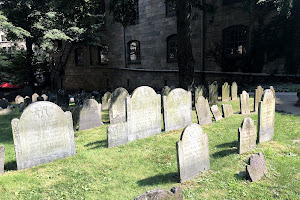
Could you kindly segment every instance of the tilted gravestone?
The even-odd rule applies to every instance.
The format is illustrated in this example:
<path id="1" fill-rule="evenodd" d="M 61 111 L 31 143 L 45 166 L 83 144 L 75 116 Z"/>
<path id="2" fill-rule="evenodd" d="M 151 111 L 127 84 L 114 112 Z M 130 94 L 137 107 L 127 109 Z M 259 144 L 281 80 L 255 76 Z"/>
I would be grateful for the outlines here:
<path id="1" fill-rule="evenodd" d="M 242 123 L 242 127 L 238 129 L 238 150 L 239 154 L 243 154 L 244 153 L 252 150 L 256 145 L 257 135 L 256 130 L 256 126 L 254 125 L 254 121 L 250 118 L 245 118 Z"/>
<path id="2" fill-rule="evenodd" d="M 36 102 L 38 97 L 40 96 L 36 93 L 35 92 L 32 96 L 32 102 Z"/>
<path id="3" fill-rule="evenodd" d="M 209 104 L 216 104 L 218 100 L 218 85 L 217 81 L 214 81 L 209 87 Z"/>
<path id="4" fill-rule="evenodd" d="M 181 88 L 177 88 L 173 90 L 168 94 L 169 95 L 163 97 L 164 122 L 165 131 L 169 131 L 183 128 L 192 123 L 192 97 L 191 92 L 185 90 Z"/>
<path id="5" fill-rule="evenodd" d="M 263 100 L 259 103 L 258 116 L 258 142 L 261 143 L 272 140 L 272 139 L 274 135 L 274 131 L 275 113 L 275 99 L 271 90 L 269 89 L 268 89 L 264 91 Z"/>
<path id="6" fill-rule="evenodd" d="M 198 122 L 201 125 L 208 125 L 212 123 L 212 119 L 210 110 L 208 102 L 209 101 L 202 96 L 199 96 L 197 102 L 196 100 L 195 108 L 196 106 L 196 111 Z"/>
<path id="7" fill-rule="evenodd" d="M 226 81 L 222 86 L 222 100 L 223 102 L 230 101 L 230 86 Z"/>
<path id="8" fill-rule="evenodd" d="M 31 97 L 33 95 L 33 91 L 31 87 L 27 86 L 26 85 L 23 89 L 23 97 L 27 96 Z"/>
<path id="9" fill-rule="evenodd" d="M 182 189 L 180 186 L 175 187 L 171 188 L 171 191 L 168 191 L 164 189 L 155 189 L 147 192 L 141 195 L 134 199 L 137 200 L 183 200 L 183 196 Z"/>
<path id="10" fill-rule="evenodd" d="M 97 104 L 99 103 L 95 100 L 93 99 L 88 99 L 87 101 L 86 99 L 82 106 L 79 117 L 79 131 L 93 128 L 98 127 L 103 125 L 101 111 L 101 104 Z"/>
<path id="11" fill-rule="evenodd" d="M 110 124 L 113 124 L 126 121 L 126 97 L 130 96 L 129 95 L 127 90 L 121 87 L 114 90 L 111 97 L 111 104 L 109 110 L 109 116 Z"/>
<path id="12" fill-rule="evenodd" d="M 135 89 L 131 96 L 126 98 L 126 106 L 127 106 L 126 110 L 127 114 L 128 130 L 128 140 L 131 141 L 138 139 L 144 138 L 161 132 L 161 96 L 154 91 L 151 87 L 146 86 L 142 86 Z"/>
<path id="13" fill-rule="evenodd" d="M 218 121 L 224 118 L 222 116 L 217 105 L 213 105 L 212 107 L 211 105 L 211 111 L 215 120 L 216 121 Z"/>
<path id="14" fill-rule="evenodd" d="M 237 96 L 238 91 L 238 87 L 236 82 L 233 82 L 231 86 L 231 99 L 234 101 L 238 99 L 238 94 Z"/>
<path id="15" fill-rule="evenodd" d="M 102 98 L 102 110 L 106 110 L 110 108 L 112 93 L 110 92 L 106 92 Z"/>
<path id="16" fill-rule="evenodd" d="M 229 117 L 233 115 L 233 111 L 232 106 L 231 104 L 222 104 L 222 110 L 224 119 L 225 118 Z"/>
<path id="17" fill-rule="evenodd" d="M 258 86 L 256 90 L 255 88 L 254 99 L 254 111 L 257 112 L 258 110 L 258 106 L 260 101 L 262 100 L 263 92 L 264 91 L 262 87 L 260 86 Z"/>
<path id="18" fill-rule="evenodd" d="M 254 182 L 259 181 L 268 171 L 266 166 L 263 154 L 260 152 L 261 153 L 251 155 L 250 159 L 249 160 L 249 165 L 246 165 L 246 171 L 247 177 L 249 177 L 253 183 Z"/>
<path id="19" fill-rule="evenodd" d="M 200 125 L 196 124 L 191 124 L 185 128 L 181 135 L 180 141 L 177 141 L 176 145 L 177 149 L 178 170 L 180 175 L 180 182 L 183 182 L 197 175 L 201 172 L 210 169 L 209 151 L 208 140 L 208 136 L 203 131 Z"/>
<path id="20" fill-rule="evenodd" d="M 4 146 L 1 146 L 0 144 L 0 175 L 4 173 L 4 169 L 5 157 L 5 150 Z"/>
<path id="21" fill-rule="evenodd" d="M 250 113 L 250 105 L 249 94 L 245 91 L 243 91 L 241 95 L 240 93 L 240 106 L 241 114 L 244 115 L 249 115 Z"/>
<path id="22" fill-rule="evenodd" d="M 275 90 L 273 86 L 270 86 L 270 90 L 272 91 L 273 95 L 273 96 L 276 100 L 276 97 Z"/>
<path id="23" fill-rule="evenodd" d="M 11 122 L 13 134 L 17 166 L 18 170 L 29 168 L 41 164 L 49 162 L 66 157 L 72 156 L 76 154 L 75 148 L 74 133 L 72 125 L 72 116 L 69 111 L 65 112 L 58 106 L 52 102 L 37 102 L 32 104 L 26 108 L 19 119 L 15 118 Z"/>
<path id="24" fill-rule="evenodd" d="M 126 144 L 128 141 L 128 126 L 127 122 L 119 122 L 121 123 L 112 124 L 108 125 L 107 130 L 107 136 L 108 148 L 112 147 Z"/>

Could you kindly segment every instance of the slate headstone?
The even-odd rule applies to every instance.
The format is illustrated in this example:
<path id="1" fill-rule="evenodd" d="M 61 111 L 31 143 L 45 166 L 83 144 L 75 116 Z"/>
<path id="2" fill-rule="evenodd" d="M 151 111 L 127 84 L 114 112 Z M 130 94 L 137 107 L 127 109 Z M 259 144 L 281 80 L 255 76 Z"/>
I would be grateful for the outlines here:
<path id="1" fill-rule="evenodd" d="M 126 121 L 126 98 L 129 97 L 128 91 L 125 89 L 120 87 L 114 90 L 111 97 L 111 101 L 109 111 L 109 116 L 110 124 L 113 124 Z"/>
<path id="2" fill-rule="evenodd" d="M 198 99 L 195 104 L 197 116 L 198 122 L 201 125 L 208 125 L 212 123 L 212 119 L 210 110 L 208 102 L 209 101 L 202 96 L 199 96 Z"/>
<path id="3" fill-rule="evenodd" d="M 87 101 L 86 99 L 81 109 L 79 119 L 79 131 L 93 128 L 98 127 L 103 125 L 101 111 L 101 104 L 97 104 L 99 103 L 95 100 L 93 99 L 88 99 Z"/>
<path id="4" fill-rule="evenodd" d="M 240 106 L 241 114 L 244 115 L 249 115 L 250 113 L 250 105 L 249 94 L 245 91 L 243 91 L 241 95 L 240 93 Z"/>
<path id="5" fill-rule="evenodd" d="M 223 102 L 230 101 L 230 86 L 226 81 L 222 86 L 222 100 Z"/>
<path id="6" fill-rule="evenodd" d="M 242 123 L 241 128 L 238 129 L 238 150 L 239 154 L 243 154 L 244 153 L 252 150 L 256 145 L 257 138 L 256 127 L 254 124 L 254 121 L 250 118 L 245 118 Z"/>
<path id="7" fill-rule="evenodd" d="M 23 89 L 23 97 L 27 96 L 31 97 L 33 95 L 33 91 L 31 87 L 29 86 L 25 86 Z"/>
<path id="8" fill-rule="evenodd" d="M 225 118 L 229 117 L 233 115 L 233 109 L 231 104 L 222 104 L 222 110 L 224 119 Z"/>
<path id="9" fill-rule="evenodd" d="M 183 196 L 182 189 L 180 186 L 175 187 L 171 188 L 171 191 L 169 191 L 162 189 L 155 189 L 147 192 L 141 195 L 134 199 L 137 200 L 183 200 Z"/>
<path id="10" fill-rule="evenodd" d="M 202 96 L 206 98 L 208 97 L 208 92 L 206 88 L 204 88 L 206 87 L 202 85 L 198 85 L 195 90 L 195 103 L 196 103 L 198 98 L 200 97 L 198 96 Z"/>
<path id="11" fill-rule="evenodd" d="M 6 109 L 9 105 L 8 101 L 1 99 L 0 100 L 0 107 L 4 109 Z"/>
<path id="12" fill-rule="evenodd" d="M 112 93 L 110 92 L 106 92 L 102 98 L 102 110 L 106 110 L 110 108 Z"/>
<path id="13" fill-rule="evenodd" d="M 216 104 L 218 100 L 218 85 L 217 81 L 214 81 L 209 87 L 209 104 Z"/>
<path id="14" fill-rule="evenodd" d="M 107 127 L 107 132 L 108 148 L 112 147 L 126 144 L 128 140 L 128 126 L 127 122 L 119 122 L 121 123 L 111 124 Z"/>
<path id="15" fill-rule="evenodd" d="M 1 146 L 0 144 L 0 175 L 3 174 L 4 174 L 4 170 L 5 156 L 5 150 L 4 146 Z"/>
<path id="16" fill-rule="evenodd" d="M 258 86 L 256 90 L 255 88 L 254 97 L 254 111 L 257 112 L 258 110 L 258 106 L 260 101 L 262 100 L 263 92 L 264 91 L 262 87 L 260 86 Z"/>
<path id="17" fill-rule="evenodd" d="M 236 82 L 233 82 L 231 88 L 231 99 L 234 101 L 238 99 L 238 94 L 237 96 L 238 91 L 238 87 Z"/>
<path id="18" fill-rule="evenodd" d="M 79 106 L 75 106 L 77 107 L 72 107 L 71 106 L 70 111 L 72 114 L 73 126 L 73 130 L 76 131 L 79 120 L 79 118 L 81 107 Z"/>
<path id="19" fill-rule="evenodd" d="M 260 152 L 261 153 L 251 155 L 251 156 L 249 160 L 249 165 L 246 165 L 246 173 L 247 175 L 251 180 L 253 182 L 259 181 L 268 171 L 266 166 L 263 154 Z"/>
<path id="20" fill-rule="evenodd" d="M 211 105 L 211 111 L 215 120 L 216 121 L 218 121 L 224 118 L 222 116 L 217 105 L 213 105 L 212 107 Z"/>
<path id="21" fill-rule="evenodd" d="M 65 112 L 69 107 L 69 98 L 66 90 L 60 89 L 59 91 L 58 89 L 56 100 L 58 106 L 60 106 Z"/>

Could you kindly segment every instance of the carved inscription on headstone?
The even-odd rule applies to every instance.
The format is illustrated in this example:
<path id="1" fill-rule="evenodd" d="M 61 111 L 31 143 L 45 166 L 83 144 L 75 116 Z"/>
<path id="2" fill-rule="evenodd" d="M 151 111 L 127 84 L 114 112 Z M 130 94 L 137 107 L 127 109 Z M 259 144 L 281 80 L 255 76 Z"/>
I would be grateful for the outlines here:
<path id="1" fill-rule="evenodd" d="M 216 104 L 218 100 L 218 85 L 217 81 L 214 81 L 209 87 L 209 104 Z"/>
<path id="2" fill-rule="evenodd" d="M 108 148 L 121 145 L 126 144 L 128 140 L 128 127 L 127 122 L 119 122 L 121 123 L 111 124 L 109 125 L 107 129 L 107 136 L 108 144 Z"/>
<path id="3" fill-rule="evenodd" d="M 225 118 L 229 117 L 233 115 L 233 111 L 232 106 L 231 104 L 222 104 L 222 110 L 224 119 Z"/>
<path id="4" fill-rule="evenodd" d="M 199 96 L 197 101 L 196 102 L 196 111 L 199 125 L 208 125 L 212 123 L 212 119 L 210 110 L 208 102 L 209 101 L 202 96 Z"/>
<path id="5" fill-rule="evenodd" d="M 257 136 L 256 131 L 256 126 L 254 125 L 254 121 L 250 118 L 245 118 L 242 123 L 242 127 L 238 129 L 238 144 L 239 144 L 238 148 L 239 154 L 243 154 L 244 153 L 252 150 L 256 145 Z"/>
<path id="6" fill-rule="evenodd" d="M 250 113 L 250 105 L 249 94 L 245 91 L 243 91 L 241 95 L 240 93 L 240 106 L 241 114 L 244 115 L 249 115 Z"/>
<path id="7" fill-rule="evenodd" d="M 105 110 L 109 109 L 110 108 L 112 93 L 110 92 L 106 92 L 102 98 L 102 109 Z"/>
<path id="8" fill-rule="evenodd" d="M 230 101 L 230 84 L 229 86 L 227 82 L 225 82 L 222 86 L 222 100 L 223 102 Z"/>
<path id="9" fill-rule="evenodd" d="M 4 169 L 5 157 L 5 150 L 4 146 L 1 146 L 0 144 L 0 175 L 4 173 Z"/>
<path id="10" fill-rule="evenodd" d="M 272 140 L 272 139 L 274 135 L 274 131 L 275 113 L 275 99 L 271 90 L 269 89 L 268 89 L 264 91 L 263 99 L 264 100 L 259 103 L 258 116 L 258 142 L 261 143 Z"/>
<path id="11" fill-rule="evenodd" d="M 256 112 L 258 111 L 258 107 L 259 103 L 262 99 L 263 93 L 263 88 L 260 86 L 258 86 L 256 90 L 255 88 L 254 99 L 254 111 Z"/>
<path id="12" fill-rule="evenodd" d="M 101 126 L 103 125 L 101 113 L 101 104 L 97 104 L 99 103 L 95 100 L 93 99 L 87 99 L 89 100 L 85 100 L 85 101 L 80 112 L 79 119 L 79 131 L 82 130 L 89 129 Z"/>
<path id="13" fill-rule="evenodd" d="M 110 124 L 113 124 L 126 121 L 126 99 L 129 95 L 126 89 L 122 88 L 118 88 L 113 91 L 111 99 L 111 105 L 109 110 L 109 114 Z"/>
<path id="14" fill-rule="evenodd" d="M 183 128 L 192 123 L 192 97 L 191 92 L 189 92 L 185 90 L 180 88 L 175 88 L 177 89 L 172 90 L 168 95 L 163 97 L 164 115 L 164 123 L 165 131 L 169 131 L 178 129 Z"/>
<path id="15" fill-rule="evenodd" d="M 249 165 L 246 165 L 246 173 L 247 175 L 251 180 L 253 182 L 259 181 L 268 171 L 266 166 L 263 154 L 260 152 L 261 153 L 251 155 L 251 156 L 249 160 Z"/>
<path id="16" fill-rule="evenodd" d="M 217 105 L 213 105 L 212 107 L 211 105 L 211 111 L 215 120 L 218 121 L 222 119 L 223 119 L 223 118 L 219 110 Z"/>
<path id="17" fill-rule="evenodd" d="M 13 134 L 16 157 L 17 165 L 18 170 L 29 168 L 41 164 L 50 162 L 55 160 L 74 155 L 76 154 L 75 149 L 74 133 L 73 129 L 72 116 L 69 111 L 65 112 L 58 106 L 54 103 L 42 101 L 32 104 L 26 108 L 19 119 L 13 119 L 11 123 L 12 125 Z"/>
<path id="18" fill-rule="evenodd" d="M 201 172 L 210 169 L 209 151 L 208 140 L 208 136 L 203 131 L 200 125 L 196 124 L 191 124 L 185 128 L 181 135 L 181 140 L 176 143 L 177 149 L 178 170 L 180 175 L 180 182 L 183 182 L 197 175 Z"/>
<path id="19" fill-rule="evenodd" d="M 238 92 L 238 87 L 236 82 L 233 82 L 231 88 L 231 99 L 233 100 L 237 100 L 238 98 L 237 94 Z"/>

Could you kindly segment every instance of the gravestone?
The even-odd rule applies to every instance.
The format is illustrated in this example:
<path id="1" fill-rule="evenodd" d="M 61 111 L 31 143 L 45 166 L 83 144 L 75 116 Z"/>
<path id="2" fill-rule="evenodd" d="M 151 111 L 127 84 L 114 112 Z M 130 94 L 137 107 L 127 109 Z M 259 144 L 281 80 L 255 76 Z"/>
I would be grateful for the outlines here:
<path id="1" fill-rule="evenodd" d="M 261 152 L 256 154 L 251 155 L 250 159 L 249 160 L 249 165 L 246 165 L 246 171 L 247 177 L 249 177 L 253 183 L 254 182 L 259 181 L 268 171 L 266 166 L 263 154 Z"/>
<path id="2" fill-rule="evenodd" d="M 164 97 L 162 96 L 167 96 L 171 90 L 172 89 L 168 86 L 164 86 L 161 92 L 161 96 Z"/>
<path id="3" fill-rule="evenodd" d="M 127 122 L 119 122 L 121 123 L 111 124 L 107 127 L 107 136 L 108 148 L 112 147 L 126 144 L 128 140 L 128 126 Z"/>
<path id="4" fill-rule="evenodd" d="M 36 93 L 35 92 L 32 96 L 32 102 L 36 102 L 38 97 L 40 96 Z"/>
<path id="5" fill-rule="evenodd" d="M 240 93 L 240 106 L 241 114 L 244 115 L 249 115 L 250 113 L 250 105 L 249 94 L 245 91 L 243 91 L 241 95 Z"/>
<path id="6" fill-rule="evenodd" d="M 264 91 L 262 87 L 260 86 L 258 86 L 256 90 L 255 88 L 254 99 L 254 111 L 257 112 L 258 110 L 258 105 L 261 100 L 262 100 L 263 92 Z"/>
<path id="7" fill-rule="evenodd" d="M 218 85 L 217 81 L 214 81 L 209 87 L 209 104 L 216 104 L 218 100 Z"/>
<path id="8" fill-rule="evenodd" d="M 127 114 L 128 130 L 128 140 L 131 141 L 138 139 L 144 138 L 161 132 L 161 99 L 160 95 L 155 92 L 151 87 L 146 86 L 142 86 L 135 89 L 131 96 L 126 98 L 126 106 L 127 106 L 126 110 Z"/>
<path id="9" fill-rule="evenodd" d="M 201 125 L 208 125 L 212 123 L 212 119 L 210 110 L 208 102 L 209 101 L 202 96 L 199 96 L 197 102 L 196 100 L 195 108 L 196 106 L 196 111 L 198 122 Z"/>
<path id="10" fill-rule="evenodd" d="M 102 98 L 102 109 L 105 110 L 109 109 L 110 108 L 112 93 L 110 92 L 106 92 Z"/>
<path id="11" fill-rule="evenodd" d="M 173 90 L 172 90 L 168 95 L 163 97 L 164 122 L 164 129 L 165 131 L 169 131 L 183 128 L 192 123 L 192 97 L 191 92 L 185 90 L 181 88 L 177 88 Z"/>
<path id="12" fill-rule="evenodd" d="M 222 110 L 224 119 L 225 118 L 229 117 L 233 115 L 233 111 L 232 106 L 231 104 L 222 104 Z"/>
<path id="13" fill-rule="evenodd" d="M 234 101 L 238 99 L 238 94 L 237 96 L 238 91 L 238 87 L 236 82 L 233 82 L 231 88 L 231 99 Z"/>
<path id="14" fill-rule="evenodd" d="M 41 97 L 43 97 L 44 101 L 47 101 L 48 100 L 48 96 L 46 94 L 42 94 Z"/>
<path id="15" fill-rule="evenodd" d="M 89 100 L 85 100 L 81 109 L 79 117 L 79 131 L 93 128 L 98 127 L 103 125 L 101 111 L 101 104 L 97 104 L 99 103 L 95 100 L 93 99 L 87 99 Z"/>
<path id="16" fill-rule="evenodd" d="M 23 89 L 23 97 L 27 96 L 31 97 L 33 95 L 33 91 L 31 87 L 27 86 L 26 85 Z"/>
<path id="17" fill-rule="evenodd" d="M 296 106 L 300 106 L 300 91 L 298 91 L 297 94 L 298 99 L 296 103 Z"/>
<path id="18" fill-rule="evenodd" d="M 114 90 L 111 97 L 111 101 L 109 111 L 109 116 L 110 124 L 113 124 L 126 121 L 126 103 L 125 105 L 126 97 L 128 97 L 129 96 L 128 91 L 125 89 L 120 87 Z"/>
<path id="19" fill-rule="evenodd" d="M 60 106 L 65 112 L 69 107 L 69 98 L 66 90 L 60 89 L 59 91 L 58 89 L 56 100 L 58 106 Z"/>
<path id="20" fill-rule="evenodd" d="M 26 104 L 24 103 L 20 103 L 19 106 L 19 112 L 23 112 L 26 107 Z"/>
<path id="21" fill-rule="evenodd" d="M 4 174 L 4 170 L 5 156 L 5 150 L 4 146 L 1 146 L 0 144 L 0 175 L 3 174 Z"/>
<path id="22" fill-rule="evenodd" d="M 206 88 L 202 85 L 198 85 L 195 90 L 195 103 L 196 103 L 198 98 L 200 97 L 198 96 L 202 96 L 206 98 L 208 97 L 208 93 Z"/>
<path id="23" fill-rule="evenodd" d="M 210 169 L 209 151 L 208 140 L 208 136 L 203 131 L 200 125 L 193 123 L 185 128 L 181 135 L 180 141 L 177 141 L 176 145 L 177 149 L 178 170 L 180 175 L 180 182 L 183 182 L 197 175 L 201 172 Z"/>
<path id="24" fill-rule="evenodd" d="M 79 106 L 75 106 L 77 107 L 72 107 L 70 108 L 70 112 L 72 113 L 73 129 L 75 131 L 77 130 L 77 126 L 79 121 L 79 117 L 81 109 L 81 107 Z"/>
<path id="25" fill-rule="evenodd" d="M 155 189 L 147 192 L 141 195 L 134 199 L 137 200 L 183 200 L 183 196 L 182 189 L 180 186 L 176 186 L 176 187 L 171 188 L 171 191 L 168 191 L 164 189 Z"/>
<path id="26" fill-rule="evenodd" d="M 238 145 L 239 143 L 238 150 L 239 154 L 243 154 L 244 153 L 252 150 L 256 145 L 257 136 L 256 131 L 256 126 L 254 125 L 254 121 L 250 118 L 245 118 L 242 123 L 242 127 L 238 129 Z"/>
<path id="27" fill-rule="evenodd" d="M 0 106 L 2 109 L 6 109 L 9 105 L 8 101 L 0 99 Z"/>
<path id="28" fill-rule="evenodd" d="M 24 103 L 25 100 L 24 99 L 22 96 L 18 96 L 20 97 L 16 98 L 15 103 L 18 104 Z"/>
<path id="29" fill-rule="evenodd" d="M 9 114 L 13 112 L 13 107 L 11 106 L 9 106 L 5 109 L 0 110 L 0 115 L 5 115 Z"/>
<path id="30" fill-rule="evenodd" d="M 274 131 L 275 113 L 275 99 L 271 90 L 269 89 L 268 89 L 264 91 L 263 100 L 259 103 L 258 116 L 258 142 L 261 143 L 272 140 L 272 139 L 274 135 Z"/>
<path id="31" fill-rule="evenodd" d="M 217 105 L 213 105 L 212 107 L 211 105 L 211 111 L 215 120 L 216 121 L 218 121 L 224 118 L 222 116 Z"/>
<path id="32" fill-rule="evenodd" d="M 226 81 L 222 86 L 222 100 L 223 102 L 230 101 L 230 86 Z"/>
<path id="33" fill-rule="evenodd" d="M 42 102 L 37 102 L 30 105 L 26 108 L 19 119 L 16 118 L 11 121 L 15 150 L 17 165 L 18 170 L 29 168 L 34 166 L 70 156 L 76 155 L 75 148 L 74 133 L 72 125 L 72 116 L 70 112 L 64 112 L 60 107 L 53 103 L 44 101 Z"/>
<path id="34" fill-rule="evenodd" d="M 273 96 L 276 100 L 276 97 L 275 90 L 273 86 L 270 86 L 270 90 L 272 91 L 273 95 Z"/>

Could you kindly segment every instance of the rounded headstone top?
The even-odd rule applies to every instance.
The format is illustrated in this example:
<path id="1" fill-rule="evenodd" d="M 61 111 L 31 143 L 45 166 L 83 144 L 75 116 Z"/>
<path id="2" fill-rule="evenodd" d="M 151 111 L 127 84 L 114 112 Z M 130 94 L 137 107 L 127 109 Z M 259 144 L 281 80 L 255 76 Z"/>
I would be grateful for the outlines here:
<path id="1" fill-rule="evenodd" d="M 148 86 L 141 86 L 137 88 L 133 91 L 133 92 L 131 96 L 131 98 L 138 98 L 142 96 L 143 95 L 148 95 L 146 94 L 154 96 L 157 95 L 157 94 L 154 89 Z"/>
<path id="2" fill-rule="evenodd" d="M 188 91 L 187 91 L 181 88 L 177 88 L 172 90 L 171 90 L 167 96 L 168 97 L 169 97 L 180 94 L 185 95 L 189 94 L 190 93 L 192 92 Z"/>
<path id="3" fill-rule="evenodd" d="M 198 138 L 200 134 L 205 134 L 202 129 L 202 128 L 199 124 L 193 123 L 184 128 L 183 132 L 182 132 L 180 140 L 184 140 L 192 138 L 193 139 Z"/>
<path id="4" fill-rule="evenodd" d="M 263 97 L 263 101 L 265 101 L 269 99 L 273 99 L 274 97 L 273 93 L 271 89 L 266 89 L 264 92 Z"/>

